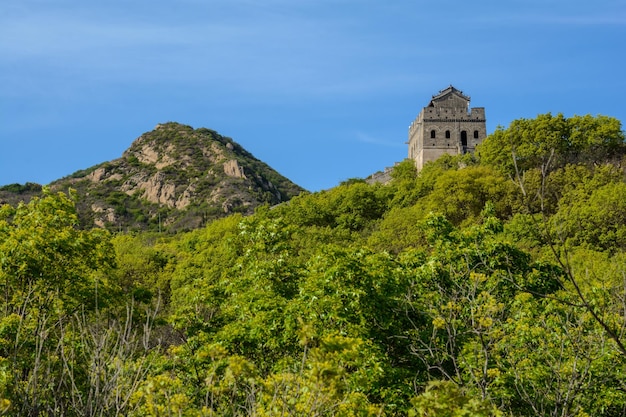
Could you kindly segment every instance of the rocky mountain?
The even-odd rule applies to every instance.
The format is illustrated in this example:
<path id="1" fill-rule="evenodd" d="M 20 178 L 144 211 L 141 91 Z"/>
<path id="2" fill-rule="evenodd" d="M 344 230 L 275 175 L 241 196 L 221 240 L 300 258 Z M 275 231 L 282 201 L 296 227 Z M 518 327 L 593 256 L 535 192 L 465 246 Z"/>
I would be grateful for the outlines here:
<path id="1" fill-rule="evenodd" d="M 54 191 L 75 190 L 80 221 L 84 227 L 98 226 L 114 230 L 186 230 L 200 227 L 209 220 L 235 213 L 251 213 L 258 206 L 264 204 L 274 205 L 288 200 L 304 190 L 259 160 L 230 138 L 222 136 L 213 130 L 204 128 L 194 129 L 189 126 L 171 122 L 158 125 L 153 131 L 145 133 L 135 140 L 120 158 L 94 166 L 53 182 L 48 186 Z M 0 202 L 10 203 L 36 195 L 40 190 L 35 183 L 22 186 L 12 185 L 0 188 Z"/>

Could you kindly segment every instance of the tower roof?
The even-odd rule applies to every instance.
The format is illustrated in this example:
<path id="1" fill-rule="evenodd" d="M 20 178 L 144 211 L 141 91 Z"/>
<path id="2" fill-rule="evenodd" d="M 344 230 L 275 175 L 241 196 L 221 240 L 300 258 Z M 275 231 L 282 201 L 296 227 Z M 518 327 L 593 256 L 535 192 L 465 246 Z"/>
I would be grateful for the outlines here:
<path id="1" fill-rule="evenodd" d="M 451 95 L 455 95 L 461 98 L 467 102 L 470 102 L 470 97 L 463 94 L 464 93 L 451 85 L 446 88 L 447 89 L 440 90 L 438 94 L 433 95 L 428 107 L 434 107 L 434 102 L 438 102 L 448 98 Z"/>

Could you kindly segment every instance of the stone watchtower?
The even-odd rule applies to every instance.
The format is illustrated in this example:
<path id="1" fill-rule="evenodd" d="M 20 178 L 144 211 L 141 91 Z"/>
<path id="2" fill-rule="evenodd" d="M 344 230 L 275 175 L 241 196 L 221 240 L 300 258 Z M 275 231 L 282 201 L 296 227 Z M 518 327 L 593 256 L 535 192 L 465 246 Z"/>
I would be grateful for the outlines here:
<path id="1" fill-rule="evenodd" d="M 485 111 L 483 107 L 469 108 L 470 98 L 454 87 L 450 86 L 433 97 L 426 108 L 425 106 L 409 128 L 409 158 L 414 160 L 418 171 L 422 169 L 425 163 L 432 161 L 445 154 L 456 155 L 474 151 L 476 145 L 480 144 L 486 136 L 486 126 Z"/>

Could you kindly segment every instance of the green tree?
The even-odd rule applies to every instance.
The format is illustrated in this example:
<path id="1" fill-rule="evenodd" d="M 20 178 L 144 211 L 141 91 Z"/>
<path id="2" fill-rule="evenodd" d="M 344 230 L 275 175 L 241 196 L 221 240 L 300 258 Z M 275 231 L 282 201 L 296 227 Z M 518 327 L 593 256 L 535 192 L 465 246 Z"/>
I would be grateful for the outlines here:
<path id="1" fill-rule="evenodd" d="M 483 215 L 483 223 L 466 229 L 456 229 L 443 217 L 433 216 L 428 219 L 429 234 L 432 247 L 430 255 L 418 266 L 410 257 L 406 258 L 414 267 L 413 279 L 405 296 L 407 315 L 412 318 L 412 329 L 406 330 L 412 342 L 412 353 L 423 363 L 431 378 L 453 381 L 460 386 L 473 387 L 473 394 L 484 400 L 494 400 L 494 391 L 499 383 L 499 374 L 493 348 L 504 335 L 503 326 L 509 317 L 512 298 L 518 293 L 551 294 L 559 288 L 560 270 L 555 266 L 531 261 L 530 256 L 509 243 L 501 241 L 497 236 L 502 227 L 499 221 L 490 215 L 488 206 Z"/>
<path id="2" fill-rule="evenodd" d="M 284 207 L 285 216 L 288 216 L 290 223 L 305 226 L 331 227 L 350 231 L 359 232 L 364 230 L 374 221 L 380 218 L 385 211 L 391 195 L 389 188 L 379 184 L 369 185 L 360 181 L 358 182 L 349 182 L 340 186 L 313 194 L 303 195 L 292 199 L 289 204 Z"/>
<path id="3" fill-rule="evenodd" d="M 409 411 L 408 415 L 412 417 L 419 417 L 423 416 L 432 417 L 461 417 L 465 416 L 482 417 L 494 417 L 503 416 L 503 413 L 487 401 L 470 397 L 465 394 L 456 384 L 448 381 L 434 381 L 429 383 L 424 392 L 412 399 L 412 407 Z"/>
<path id="4" fill-rule="evenodd" d="M 237 237 L 240 231 L 239 225 L 242 220 L 242 215 L 237 214 L 210 223 L 205 228 L 181 235 L 178 240 L 171 243 L 176 254 L 177 259 L 170 283 L 170 287 L 172 292 L 169 321 L 186 338 L 194 336 L 198 332 L 215 332 L 221 325 L 221 318 L 219 314 L 219 308 L 225 297 L 222 283 L 226 274 L 234 267 L 238 258 L 243 253 L 243 248 L 237 244 Z"/>
<path id="5" fill-rule="evenodd" d="M 368 246 L 374 250 L 382 252 L 386 251 L 394 254 L 398 254 L 407 249 L 416 249 L 427 245 L 426 237 L 423 226 L 423 222 L 427 214 L 425 207 L 419 204 L 408 207 L 394 207 L 387 211 L 382 220 L 377 223 L 371 234 L 367 239 Z"/>
<path id="6" fill-rule="evenodd" d="M 447 220 L 456 225 L 466 222 L 476 222 L 480 217 L 482 211 L 487 203 L 492 203 L 495 210 L 494 214 L 501 218 L 507 218 L 512 214 L 514 197 L 517 191 L 513 183 L 507 178 L 494 169 L 484 166 L 472 166 L 457 170 L 450 170 L 443 173 L 436 179 L 431 193 L 419 201 L 420 205 L 424 207 L 426 212 L 431 211 L 445 216 Z"/>
<path id="7" fill-rule="evenodd" d="M 568 119 L 561 114 L 554 115 L 547 113 L 532 119 L 515 119 L 508 128 L 499 127 L 495 132 L 487 137 L 477 150 L 482 162 L 496 167 L 511 175 L 519 175 L 529 169 L 538 168 L 545 173 L 570 163 L 583 163 L 591 165 L 620 159 L 626 149 L 621 124 L 617 119 L 605 116 L 574 116 Z"/>
<path id="8" fill-rule="evenodd" d="M 582 245 L 600 250 L 623 251 L 626 247 L 626 183 L 618 182 L 604 185 L 591 191 L 589 195 L 585 195 L 581 192 L 575 192 L 577 198 L 567 197 L 571 202 L 560 206 L 558 211 L 549 221 L 554 234 L 559 240 L 575 246 Z"/>
<path id="9" fill-rule="evenodd" d="M 322 337 L 317 345 L 304 353 L 303 365 L 299 372 L 286 372 L 270 374 L 264 381 L 256 412 L 261 416 L 328 416 L 355 417 L 380 416 L 383 411 L 381 406 L 371 402 L 361 389 L 373 380 L 380 371 L 380 366 L 376 361 L 376 355 L 372 355 L 374 347 L 360 339 L 334 335 Z"/>
<path id="10" fill-rule="evenodd" d="M 12 402 L 12 412 L 22 415 L 36 415 L 67 407 L 70 393 L 74 391 L 73 381 L 69 380 L 66 370 L 69 365 L 61 354 L 66 328 L 70 325 L 74 315 L 95 311 L 106 306 L 108 289 L 107 274 L 115 263 L 108 233 L 102 230 L 85 231 L 77 229 L 78 221 L 72 200 L 64 194 L 45 193 L 42 198 L 34 198 L 27 204 L 21 204 L 14 208 L 7 206 L 0 207 L 0 295 L 2 299 L 2 315 L 0 319 L 0 357 L 3 363 L 5 397 Z"/>
<path id="11" fill-rule="evenodd" d="M 516 415 L 541 416 L 551 416 L 555 415 L 572 416 L 586 415 L 605 416 L 623 414 L 626 397 L 623 393 L 624 362 L 598 323 L 582 309 L 575 306 L 576 299 L 566 298 L 569 304 L 553 299 L 539 299 L 526 294 L 518 294 L 511 306 L 510 314 L 503 328 L 503 336 L 495 343 L 493 355 L 494 369 L 493 373 L 497 374 L 498 384 L 493 391 L 499 393 L 509 409 Z M 568 297 L 568 294 L 558 293 L 556 297 Z"/>

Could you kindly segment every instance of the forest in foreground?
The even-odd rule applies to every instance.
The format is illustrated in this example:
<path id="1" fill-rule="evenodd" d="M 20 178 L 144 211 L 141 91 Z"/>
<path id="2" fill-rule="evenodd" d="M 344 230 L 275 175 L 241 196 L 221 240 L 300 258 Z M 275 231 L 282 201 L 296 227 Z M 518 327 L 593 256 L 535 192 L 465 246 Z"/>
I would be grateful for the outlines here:
<path id="1" fill-rule="evenodd" d="M 395 166 L 390 184 L 371 184 L 352 178 L 331 190 L 300 195 L 276 207 L 259 207 L 253 215 L 233 214 L 197 230 L 173 234 L 150 232 L 112 233 L 102 229 L 80 229 L 73 193 L 47 193 L 24 204 L 0 207 L 0 415 L 23 416 L 613 416 L 626 414 L 626 146 L 620 121 L 606 116 L 572 116 L 545 114 L 532 119 L 519 119 L 491 134 L 473 156 L 443 157 L 417 173 L 411 160 Z"/>

